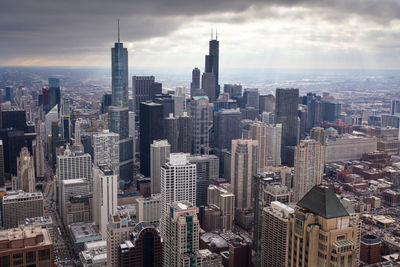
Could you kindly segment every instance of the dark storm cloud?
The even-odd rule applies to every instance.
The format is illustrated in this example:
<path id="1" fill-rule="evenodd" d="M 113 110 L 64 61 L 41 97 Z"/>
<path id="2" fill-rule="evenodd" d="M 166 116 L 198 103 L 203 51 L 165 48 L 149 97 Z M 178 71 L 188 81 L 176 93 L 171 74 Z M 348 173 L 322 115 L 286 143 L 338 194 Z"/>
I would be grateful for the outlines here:
<path id="1" fill-rule="evenodd" d="M 352 15 L 360 16 L 382 24 L 386 24 L 400 17 L 400 1 L 394 0 L 258 0 L 116 0 L 0 0 L 0 62 L 12 58 L 33 55 L 64 54 L 93 53 L 104 51 L 116 37 L 116 19 L 121 18 L 121 36 L 124 41 L 133 42 L 155 37 L 165 36 L 188 23 L 193 19 L 207 15 L 210 22 L 217 22 L 243 23 L 247 20 L 261 18 L 279 16 L 273 12 L 273 8 L 286 7 L 301 7 L 319 14 L 326 20 L 340 20 Z M 257 15 L 250 17 L 245 13 L 250 9 Z M 228 18 L 220 16 L 227 13 L 232 15 Z"/>

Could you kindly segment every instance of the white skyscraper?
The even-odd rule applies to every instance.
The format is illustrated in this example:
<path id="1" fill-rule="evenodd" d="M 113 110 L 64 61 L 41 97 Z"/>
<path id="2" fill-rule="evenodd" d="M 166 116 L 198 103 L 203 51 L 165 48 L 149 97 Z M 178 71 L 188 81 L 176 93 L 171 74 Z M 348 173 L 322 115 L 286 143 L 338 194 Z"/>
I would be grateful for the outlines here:
<path id="1" fill-rule="evenodd" d="M 154 140 L 150 147 L 150 162 L 151 192 L 152 194 L 161 193 L 161 165 L 162 167 L 170 156 L 170 145 L 167 140 Z"/>
<path id="2" fill-rule="evenodd" d="M 91 158 L 90 154 L 79 152 L 70 152 L 68 146 L 63 155 L 57 156 L 57 186 L 61 186 L 61 181 L 65 180 L 76 179 L 88 179 L 90 186 L 90 191 L 91 193 L 93 188 L 92 171 L 92 167 Z"/>
<path id="3" fill-rule="evenodd" d="M 101 166 L 105 165 L 112 169 L 114 174 L 119 175 L 119 134 L 115 133 L 109 132 L 109 130 L 103 130 L 103 132 L 94 134 L 92 138 L 93 142 L 92 141 L 93 151 L 93 162 L 95 166 Z"/>
<path id="4" fill-rule="evenodd" d="M 94 221 L 99 228 L 99 230 L 104 240 L 106 240 L 107 234 L 107 225 L 109 216 L 111 216 L 116 213 L 117 209 L 117 199 L 118 177 L 116 174 L 113 174 L 112 170 L 107 167 L 103 167 L 99 168 L 95 166 L 93 170 L 93 180 L 94 184 L 93 189 L 93 215 Z"/>
<path id="5" fill-rule="evenodd" d="M 161 229 L 162 237 L 165 233 L 165 219 L 168 212 L 167 205 L 179 201 L 188 201 L 192 203 L 196 203 L 196 165 L 189 163 L 187 158 L 188 154 L 180 153 L 172 153 L 168 162 L 165 163 L 161 168 Z"/>
<path id="6" fill-rule="evenodd" d="M 302 140 L 299 145 L 298 144 L 295 151 L 294 176 L 294 190 L 293 201 L 298 201 L 312 188 L 316 185 L 321 184 L 324 167 L 324 148 L 319 141 L 313 140 Z"/>

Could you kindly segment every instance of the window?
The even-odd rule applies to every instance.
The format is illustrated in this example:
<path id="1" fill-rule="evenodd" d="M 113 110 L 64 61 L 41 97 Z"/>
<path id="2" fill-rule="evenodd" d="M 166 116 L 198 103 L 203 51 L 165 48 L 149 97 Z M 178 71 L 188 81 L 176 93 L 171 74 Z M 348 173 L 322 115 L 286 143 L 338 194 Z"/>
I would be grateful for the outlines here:
<path id="1" fill-rule="evenodd" d="M 36 251 L 30 251 L 26 253 L 26 263 L 32 263 L 36 262 Z"/>
<path id="2" fill-rule="evenodd" d="M 49 260 L 50 258 L 50 250 L 48 249 L 44 249 L 46 250 L 40 250 L 39 253 L 39 261 Z"/>
<path id="3" fill-rule="evenodd" d="M 4 256 L 0 256 L 0 266 L 7 267 L 11 266 L 10 265 L 10 256 L 8 255 Z"/>

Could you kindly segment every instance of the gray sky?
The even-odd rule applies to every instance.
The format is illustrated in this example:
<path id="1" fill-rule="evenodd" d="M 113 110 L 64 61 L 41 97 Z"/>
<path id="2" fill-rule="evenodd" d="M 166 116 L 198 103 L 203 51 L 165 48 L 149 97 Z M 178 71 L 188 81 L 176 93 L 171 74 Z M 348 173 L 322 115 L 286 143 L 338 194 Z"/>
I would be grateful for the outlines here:
<path id="1" fill-rule="evenodd" d="M 208 43 L 211 27 L 218 28 L 218 38 L 220 42 L 220 68 L 238 67 L 321 68 L 400 69 L 400 0 L 111 0 L 0 0 L 0 65 L 45 66 L 110 66 L 110 49 L 117 37 L 116 24 L 118 17 L 121 21 L 121 39 L 129 51 L 129 65 L 135 67 L 154 67 L 191 68 L 195 66 L 204 68 L 204 56 L 208 51 Z"/>

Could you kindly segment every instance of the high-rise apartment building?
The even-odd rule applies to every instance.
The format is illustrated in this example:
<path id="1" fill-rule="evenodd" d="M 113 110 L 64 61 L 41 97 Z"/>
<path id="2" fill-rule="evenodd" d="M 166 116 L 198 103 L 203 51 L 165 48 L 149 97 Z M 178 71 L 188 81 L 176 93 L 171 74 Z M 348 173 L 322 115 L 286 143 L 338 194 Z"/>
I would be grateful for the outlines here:
<path id="1" fill-rule="evenodd" d="M 217 39 L 217 34 L 214 40 L 212 35 L 210 40 L 209 43 L 209 55 L 205 55 L 205 72 L 208 73 L 213 73 L 215 77 L 215 90 L 216 90 L 214 95 L 215 95 L 217 99 L 220 93 L 219 78 L 219 42 Z"/>
<path id="2" fill-rule="evenodd" d="M 0 231 L 0 242 L 1 246 L 0 253 L 0 262 L 1 266 L 19 266 L 24 267 L 37 266 L 50 267 L 54 266 L 53 255 L 53 246 L 49 230 L 45 227 L 33 226 L 16 228 Z"/>
<path id="3" fill-rule="evenodd" d="M 320 145 L 325 145 L 325 132 L 324 128 L 320 127 L 313 127 L 310 132 L 310 138 L 314 140 L 318 141 L 322 144 Z"/>
<path id="4" fill-rule="evenodd" d="M 270 206 L 272 201 L 278 201 L 284 204 L 289 204 L 290 198 L 290 192 L 286 186 L 280 183 L 281 180 L 280 173 L 276 172 L 265 172 L 257 174 L 255 177 L 254 175 L 253 188 L 253 200 L 254 198 L 253 207 L 254 218 L 253 231 L 253 247 L 256 253 L 256 261 L 258 266 L 261 261 L 261 253 L 262 247 L 261 245 L 262 231 L 263 209 Z"/>
<path id="5" fill-rule="evenodd" d="M 280 267 L 285 266 L 287 254 L 287 250 L 288 238 L 287 234 L 288 230 L 288 223 L 289 215 L 293 213 L 294 209 L 278 201 L 273 201 L 270 206 L 263 209 L 263 218 L 262 225 L 260 259 L 261 266 L 276 267 Z"/>
<path id="6" fill-rule="evenodd" d="M 162 124 L 162 120 L 163 106 L 160 104 L 152 102 L 141 102 L 140 105 L 140 171 L 144 176 L 149 177 L 150 175 L 150 146 L 154 140 L 162 139 L 163 131 L 159 128 Z"/>
<path id="7" fill-rule="evenodd" d="M 231 167 L 231 183 L 235 197 L 235 206 L 237 210 L 242 210 L 246 209 L 251 208 L 251 192 L 252 188 L 253 176 L 257 173 L 258 165 L 258 141 L 254 140 L 244 140 L 239 139 L 235 140 L 232 140 Z"/>
<path id="8" fill-rule="evenodd" d="M 151 193 L 155 194 L 157 193 L 161 193 L 161 168 L 167 161 L 170 155 L 170 151 L 171 149 L 169 144 L 167 140 L 154 140 L 150 148 L 150 160 L 151 170 L 150 174 L 151 180 Z"/>
<path id="9" fill-rule="evenodd" d="M 120 179 L 127 181 L 132 180 L 133 168 L 133 138 L 129 136 L 129 118 L 128 95 L 128 49 L 123 47 L 123 43 L 121 43 L 118 35 L 118 42 L 114 43 L 114 48 L 111 49 L 112 59 L 112 106 L 108 106 L 108 115 L 109 129 L 111 132 L 119 134 L 119 162 L 120 160 L 119 171 Z"/>
<path id="10" fill-rule="evenodd" d="M 139 222 L 134 228 L 131 234 L 131 239 L 126 241 L 119 246 L 119 267 L 140 267 L 144 266 L 149 267 L 162 267 L 162 241 L 159 230 L 148 222 Z"/>
<path id="11" fill-rule="evenodd" d="M 226 231 L 233 230 L 233 222 L 235 214 L 235 196 L 232 191 L 230 184 L 226 183 L 225 184 L 215 185 L 210 185 L 208 188 L 207 200 L 207 204 L 211 204 L 216 206 L 220 209 L 222 218 L 222 223 L 221 228 Z"/>
<path id="12" fill-rule="evenodd" d="M 107 228 L 108 218 L 116 213 L 117 209 L 118 175 L 114 174 L 112 170 L 108 166 L 96 167 L 95 165 L 93 173 L 93 218 L 95 223 L 98 227 L 99 231 L 105 241 L 107 234 Z"/>
<path id="13" fill-rule="evenodd" d="M 39 192 L 35 193 L 27 193 L 22 191 L 14 192 L 9 193 L 3 197 L 2 204 L 2 215 L 3 225 L 4 229 L 18 227 L 21 221 L 27 219 L 25 218 L 30 218 L 43 216 L 43 194 Z"/>
<path id="14" fill-rule="evenodd" d="M 198 252 L 199 248 L 199 233 L 200 227 L 197 215 L 198 209 L 188 201 L 178 201 L 167 205 L 168 212 L 163 219 L 166 221 L 166 229 L 164 237 L 163 261 L 163 265 L 172 267 L 185 266 L 198 266 L 201 262 L 201 257 Z"/>
<path id="15" fill-rule="evenodd" d="M 199 155 L 195 156 L 188 157 L 189 162 L 196 165 L 196 206 L 207 205 L 207 190 L 209 185 L 212 181 L 216 181 L 219 177 L 219 160 L 217 156 L 213 155 Z"/>
<path id="16" fill-rule="evenodd" d="M 258 156 L 258 171 L 264 171 L 265 166 L 277 166 L 281 164 L 281 143 L 282 125 L 280 124 L 273 125 L 259 122 L 255 122 L 248 125 L 243 129 L 243 138 L 248 139 L 257 140 L 259 145 Z"/>
<path id="17" fill-rule="evenodd" d="M 357 235 L 358 227 L 350 224 L 350 216 L 331 188 L 321 185 L 313 187 L 297 204 L 297 208 L 289 217 L 287 260 L 286 267 L 291 267 L 298 266 L 302 267 L 309 266 L 342 266 L 355 267 L 357 260 Z"/>
<path id="18" fill-rule="evenodd" d="M 297 145 L 298 139 L 298 115 L 299 93 L 299 89 L 281 89 L 277 88 L 276 91 L 276 107 L 275 111 L 276 117 L 276 123 L 282 124 L 282 142 L 281 144 L 282 148 L 281 152 L 283 155 L 284 147 L 289 146 L 293 146 Z"/>
<path id="19" fill-rule="evenodd" d="M 298 201 L 312 188 L 317 185 L 322 183 L 322 177 L 324 169 L 324 148 L 319 141 L 313 140 L 302 140 L 295 150 L 294 183 L 294 189 L 293 200 Z"/>
<path id="20" fill-rule="evenodd" d="M 103 132 L 93 134 L 92 138 L 93 154 L 93 162 L 95 166 L 101 166 L 105 165 L 112 169 L 114 174 L 119 174 L 119 165 L 120 161 L 119 159 L 120 153 L 119 148 L 120 150 L 119 139 L 119 134 L 110 132 L 109 130 L 103 130 Z"/>
<path id="21" fill-rule="evenodd" d="M 188 155 L 183 153 L 175 153 L 170 155 L 169 161 L 164 164 L 161 168 L 161 232 L 163 237 L 165 237 L 165 223 L 166 217 L 169 213 L 167 205 L 179 201 L 188 201 L 191 203 L 196 203 L 196 165 L 189 162 L 187 158 Z"/>
<path id="22" fill-rule="evenodd" d="M 209 133 L 208 129 L 209 123 L 209 101 L 208 97 L 204 96 L 198 96 L 194 97 L 191 103 L 191 115 L 193 119 L 193 154 L 208 154 L 209 148 L 210 147 L 209 140 Z"/>
<path id="23" fill-rule="evenodd" d="M 214 147 L 220 150 L 224 149 L 231 150 L 232 140 L 240 138 L 240 129 L 241 113 L 239 110 L 229 109 L 222 109 L 214 113 L 214 119 L 213 123 L 214 127 Z"/>

